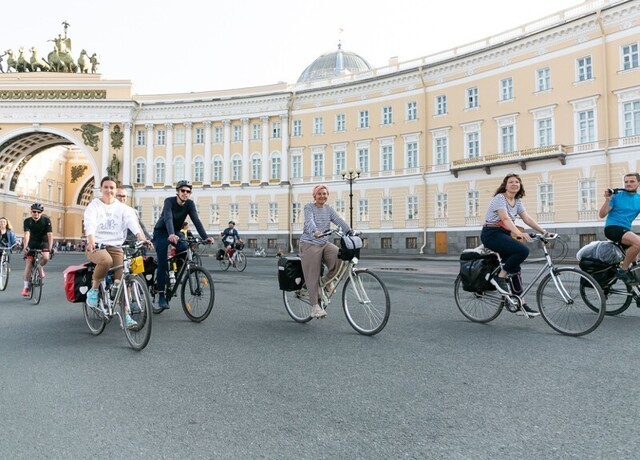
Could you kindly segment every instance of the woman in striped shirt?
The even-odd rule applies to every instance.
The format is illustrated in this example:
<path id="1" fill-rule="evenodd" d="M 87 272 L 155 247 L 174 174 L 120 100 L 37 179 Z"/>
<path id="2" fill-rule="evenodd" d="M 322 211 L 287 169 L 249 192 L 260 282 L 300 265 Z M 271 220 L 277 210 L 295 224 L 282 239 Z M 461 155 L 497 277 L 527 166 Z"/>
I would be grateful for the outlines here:
<path id="1" fill-rule="evenodd" d="M 345 234 L 351 232 L 351 228 L 335 211 L 332 207 L 326 204 L 329 194 L 327 186 L 323 184 L 314 186 L 312 194 L 315 201 L 304 206 L 304 223 L 303 232 L 300 239 L 300 254 L 305 281 L 312 306 L 311 317 L 322 318 L 326 316 L 324 309 L 319 306 L 318 297 L 320 270 L 323 261 L 328 268 L 328 273 L 323 279 L 323 285 L 334 276 L 340 266 L 340 261 L 338 257 L 338 247 L 329 241 L 329 236 L 322 236 L 329 229 L 330 222 L 338 225 Z"/>

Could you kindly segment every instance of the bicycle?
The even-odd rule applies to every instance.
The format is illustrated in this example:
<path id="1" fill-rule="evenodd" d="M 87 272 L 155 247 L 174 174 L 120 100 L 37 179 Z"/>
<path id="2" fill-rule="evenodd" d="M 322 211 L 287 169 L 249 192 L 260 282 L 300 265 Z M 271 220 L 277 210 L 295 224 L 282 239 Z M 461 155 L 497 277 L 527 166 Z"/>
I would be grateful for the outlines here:
<path id="1" fill-rule="evenodd" d="M 556 267 L 547 248 L 548 243 L 557 237 L 557 235 L 549 236 L 538 234 L 529 234 L 532 238 L 541 242 L 546 262 L 520 296 L 514 294 L 504 295 L 495 290 L 480 292 L 468 292 L 463 289 L 461 275 L 457 277 L 454 284 L 454 296 L 457 307 L 465 317 L 474 322 L 487 323 L 497 318 L 504 308 L 511 312 L 522 311 L 525 317 L 530 317 L 522 308 L 522 299 L 540 279 L 536 294 L 536 301 L 541 315 L 550 327 L 562 334 L 572 336 L 583 336 L 595 330 L 603 320 L 605 313 L 605 295 L 595 279 L 587 273 L 574 267 Z M 501 269 L 500 265 L 488 276 L 495 276 Z M 585 291 L 582 286 L 587 286 L 593 291 Z"/>
<path id="2" fill-rule="evenodd" d="M 254 249 L 254 256 L 257 257 L 265 257 L 268 255 L 263 247 L 258 247 Z"/>
<path id="3" fill-rule="evenodd" d="M 127 252 L 128 245 L 118 246 L 124 249 L 124 257 L 123 264 L 109 269 L 107 276 L 100 284 L 98 288 L 98 303 L 96 307 L 91 307 L 84 301 L 83 306 L 83 315 L 86 323 L 91 333 L 96 336 L 101 334 L 114 317 L 119 319 L 120 328 L 124 331 L 125 337 L 132 348 L 139 351 L 146 347 L 150 339 L 152 326 L 152 300 L 146 284 L 142 278 L 132 270 L 133 260 L 142 265 L 141 249 L 145 243 L 141 241 L 134 246 L 135 252 Z M 124 318 L 127 311 L 137 324 L 132 328 L 127 328 L 124 322 Z M 112 281 L 114 272 L 119 268 L 123 268 L 123 274 L 119 284 Z M 92 273 L 95 268 L 95 264 L 87 265 Z"/>
<path id="4" fill-rule="evenodd" d="M 326 310 L 340 283 L 345 280 L 342 292 L 342 306 L 347 320 L 353 329 L 363 335 L 373 336 L 383 330 L 387 323 L 390 315 L 390 299 L 387 288 L 378 275 L 367 268 L 357 268 L 358 258 L 354 257 L 350 260 L 343 262 L 333 278 L 320 285 L 319 294 L 320 306 Z M 286 310 L 293 320 L 300 323 L 306 323 L 312 319 L 311 312 L 312 307 L 306 286 L 304 284 L 300 290 L 292 291 L 283 291 L 283 299 Z M 335 234 L 340 237 L 345 236 L 340 230 L 329 230 L 325 235 Z"/>
<path id="5" fill-rule="evenodd" d="M 29 294 L 28 299 L 32 301 L 35 305 L 39 304 L 41 299 L 43 283 L 42 272 L 42 266 L 39 264 L 42 257 L 42 250 L 38 249 L 33 249 L 28 252 L 26 257 L 33 257 L 32 265 L 29 277 Z M 50 253 L 50 258 L 53 258 L 53 253 Z"/>
<path id="6" fill-rule="evenodd" d="M 240 243 L 235 245 L 235 248 L 233 249 L 233 253 L 230 258 L 226 249 L 225 249 L 221 259 L 219 260 L 220 268 L 225 271 L 227 271 L 231 265 L 238 271 L 241 272 L 245 270 L 247 263 L 247 259 L 245 255 L 242 250 L 244 248 L 244 244 Z"/>
<path id="7" fill-rule="evenodd" d="M 165 291 L 167 302 L 178 293 L 179 288 L 182 308 L 187 318 L 194 322 L 204 321 L 211 314 L 215 298 L 215 291 L 212 277 L 208 270 L 194 262 L 192 248 L 205 243 L 201 239 L 194 237 L 187 238 L 188 244 L 187 249 L 168 258 L 166 269 L 167 273 Z M 156 296 L 159 292 L 154 282 L 150 284 L 150 290 L 152 298 L 155 302 Z M 161 313 L 162 310 L 153 308 L 154 313 Z"/>
<path id="8" fill-rule="evenodd" d="M 1 247 L 0 250 L 1 251 L 0 258 L 0 291 L 5 291 L 7 287 L 10 273 L 10 267 L 9 265 L 10 255 L 13 249 L 18 243 L 14 243 L 11 247 Z"/>

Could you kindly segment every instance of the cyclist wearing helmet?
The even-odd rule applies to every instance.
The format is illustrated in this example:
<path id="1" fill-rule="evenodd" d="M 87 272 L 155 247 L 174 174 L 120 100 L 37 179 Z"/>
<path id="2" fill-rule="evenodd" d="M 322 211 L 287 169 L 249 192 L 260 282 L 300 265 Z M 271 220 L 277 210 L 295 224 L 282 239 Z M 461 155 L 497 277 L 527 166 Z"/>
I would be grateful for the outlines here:
<path id="1" fill-rule="evenodd" d="M 45 275 L 43 267 L 47 264 L 50 258 L 50 253 L 53 249 L 53 239 L 52 226 L 50 218 L 43 214 L 44 206 L 40 203 L 35 203 L 31 205 L 31 216 L 24 220 L 23 229 L 24 233 L 23 240 L 23 250 L 26 254 L 25 259 L 24 283 L 22 295 L 26 297 L 30 296 L 30 287 L 29 282 L 30 274 L 33 262 L 33 251 L 37 249 L 42 250 L 42 256 L 40 260 L 41 277 L 44 279 Z"/>
<path id="2" fill-rule="evenodd" d="M 187 217 L 192 221 L 202 239 L 209 243 L 213 242 L 213 238 L 208 237 L 203 225 L 199 219 L 195 204 L 190 198 L 192 190 L 192 183 L 187 180 L 182 180 L 176 183 L 176 196 L 165 199 L 161 216 L 154 228 L 153 235 L 158 261 L 158 265 L 156 275 L 157 289 L 159 293 L 158 308 L 162 310 L 169 308 L 164 292 L 166 281 L 167 254 L 169 244 L 175 245 L 177 252 L 187 251 L 187 243 L 180 239 L 178 235 Z"/>
<path id="3" fill-rule="evenodd" d="M 238 243 L 243 243 L 243 241 L 240 237 L 238 232 L 235 228 L 235 221 L 229 221 L 229 227 L 222 232 L 220 234 L 226 252 L 233 265 L 235 266 L 235 262 L 232 258 L 234 251 L 237 247 Z"/>

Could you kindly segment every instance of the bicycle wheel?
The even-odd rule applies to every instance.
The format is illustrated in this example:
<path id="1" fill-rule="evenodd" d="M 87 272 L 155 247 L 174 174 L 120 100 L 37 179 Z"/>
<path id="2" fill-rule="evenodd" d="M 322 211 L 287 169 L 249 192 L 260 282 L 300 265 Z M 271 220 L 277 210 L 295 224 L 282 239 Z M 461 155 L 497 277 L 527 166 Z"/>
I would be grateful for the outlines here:
<path id="1" fill-rule="evenodd" d="M 606 308 L 605 315 L 610 316 L 618 315 L 628 309 L 633 299 L 632 292 L 632 288 L 620 281 L 615 280 L 603 290 L 605 298 Z M 582 283 L 580 287 L 580 293 L 586 303 L 593 311 L 597 311 L 598 307 L 596 302 L 595 306 L 591 301 L 591 294 L 590 284 Z"/>
<path id="2" fill-rule="evenodd" d="M 196 322 L 204 321 L 210 314 L 214 305 L 215 293 L 213 280 L 209 272 L 205 269 L 201 267 L 196 266 L 190 268 L 189 272 L 187 277 L 183 278 L 181 289 L 181 298 L 183 311 L 190 320 Z"/>
<path id="3" fill-rule="evenodd" d="M 311 320 L 311 306 L 308 293 L 304 285 L 302 289 L 295 291 L 283 291 L 283 299 L 286 311 L 294 321 L 301 323 L 305 323 Z"/>
<path id="4" fill-rule="evenodd" d="M 226 271 L 228 270 L 231 265 L 231 263 L 228 258 L 228 257 L 225 256 L 223 259 L 219 260 L 219 262 L 221 270 Z"/>
<path id="5" fill-rule="evenodd" d="M 383 330 L 388 321 L 390 313 L 390 298 L 386 287 L 378 275 L 365 269 L 353 271 L 351 276 L 345 283 L 342 295 L 342 304 L 348 323 L 359 333 L 365 335 L 374 335 Z"/>
<path id="6" fill-rule="evenodd" d="M 0 263 L 0 291 L 5 291 L 8 284 L 10 270 L 7 258 L 3 253 Z"/>
<path id="7" fill-rule="evenodd" d="M 244 254 L 240 251 L 236 251 L 236 258 L 235 263 L 236 261 L 236 265 L 235 267 L 237 271 L 241 272 L 245 270 L 247 263 L 247 259 Z"/>
<path id="8" fill-rule="evenodd" d="M 106 322 L 104 318 L 98 314 L 96 310 L 88 306 L 85 301 L 83 304 L 83 315 L 86 323 L 91 333 L 96 336 L 101 334 L 104 330 L 106 326 Z M 98 301 L 98 305 L 102 306 L 103 298 L 103 292 L 101 286 L 99 289 Z"/>
<path id="9" fill-rule="evenodd" d="M 31 279 L 31 283 L 30 298 L 35 305 L 39 304 L 41 299 L 42 289 L 43 282 L 39 271 L 38 266 L 33 266 L 36 267 L 32 270 Z"/>
<path id="10" fill-rule="evenodd" d="M 596 329 L 604 317 L 606 309 L 605 302 L 605 297 L 602 290 L 596 281 L 587 273 L 572 267 L 565 267 L 561 268 L 554 268 L 552 273 L 547 274 L 541 281 L 537 291 L 537 302 L 542 316 L 549 326 L 562 334 L 572 336 L 581 336 L 589 333 Z M 589 294 L 589 304 L 585 301 L 584 290 L 581 285 L 587 286 Z"/>
<path id="11" fill-rule="evenodd" d="M 125 284 L 124 288 L 128 289 L 129 303 L 129 313 L 131 317 L 138 324 L 130 329 L 125 326 L 124 331 L 127 340 L 132 348 L 139 351 L 146 347 L 150 339 L 152 326 L 152 301 L 145 282 L 137 275 L 129 274 L 125 279 Z M 124 301 L 124 289 L 120 289 L 120 294 L 115 301 L 120 303 L 120 307 L 121 317 L 123 321 L 126 310 L 126 305 Z"/>
<path id="12" fill-rule="evenodd" d="M 493 320 L 499 316 L 504 306 L 504 299 L 497 291 L 471 292 L 463 290 L 462 278 L 458 275 L 454 284 L 454 296 L 456 304 L 462 314 L 468 319 L 474 322 L 483 323 L 487 323 Z"/>

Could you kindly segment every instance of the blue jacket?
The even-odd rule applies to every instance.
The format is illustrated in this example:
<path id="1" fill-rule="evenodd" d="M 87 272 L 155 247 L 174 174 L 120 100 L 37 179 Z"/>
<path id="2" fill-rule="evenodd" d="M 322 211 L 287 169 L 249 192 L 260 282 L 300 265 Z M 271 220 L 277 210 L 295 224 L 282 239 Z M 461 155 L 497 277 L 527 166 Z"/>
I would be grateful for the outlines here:
<path id="1" fill-rule="evenodd" d="M 7 230 L 5 235 L 3 235 L 0 239 L 0 246 L 10 247 L 14 245 L 16 241 L 15 233 L 11 230 Z"/>

